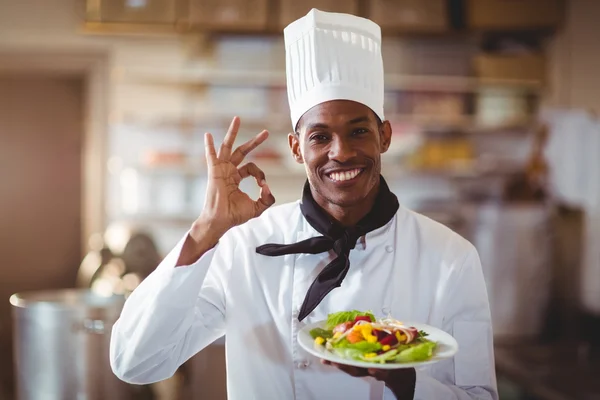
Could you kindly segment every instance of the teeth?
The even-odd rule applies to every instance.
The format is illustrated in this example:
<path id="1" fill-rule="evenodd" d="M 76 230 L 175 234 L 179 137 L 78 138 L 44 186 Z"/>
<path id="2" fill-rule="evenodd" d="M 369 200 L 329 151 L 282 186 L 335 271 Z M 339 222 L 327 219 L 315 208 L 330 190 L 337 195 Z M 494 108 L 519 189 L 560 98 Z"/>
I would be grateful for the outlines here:
<path id="1" fill-rule="evenodd" d="M 355 170 L 340 172 L 335 172 L 330 174 L 329 177 L 335 181 L 344 181 L 352 179 L 356 177 L 361 171 L 360 169 L 353 169 Z"/>

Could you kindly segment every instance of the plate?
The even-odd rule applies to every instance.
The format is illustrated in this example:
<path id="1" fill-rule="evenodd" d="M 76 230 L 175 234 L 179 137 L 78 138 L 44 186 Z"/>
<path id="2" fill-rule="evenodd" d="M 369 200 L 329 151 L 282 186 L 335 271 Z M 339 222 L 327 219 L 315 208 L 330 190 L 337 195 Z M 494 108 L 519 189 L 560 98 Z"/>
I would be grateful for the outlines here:
<path id="1" fill-rule="evenodd" d="M 301 329 L 298 335 L 298 342 L 303 349 L 314 356 L 334 363 L 366 368 L 391 369 L 412 368 L 435 363 L 452 357 L 458 352 L 458 343 L 453 337 L 441 329 L 420 323 L 404 322 L 404 325 L 408 327 L 414 327 L 429 334 L 427 338 L 432 341 L 437 342 L 437 346 L 431 359 L 419 362 L 393 363 L 387 363 L 383 364 L 349 359 L 343 358 L 326 349 L 324 345 L 316 345 L 309 332 L 315 328 L 325 328 L 326 324 L 326 320 L 324 320 L 307 325 Z"/>

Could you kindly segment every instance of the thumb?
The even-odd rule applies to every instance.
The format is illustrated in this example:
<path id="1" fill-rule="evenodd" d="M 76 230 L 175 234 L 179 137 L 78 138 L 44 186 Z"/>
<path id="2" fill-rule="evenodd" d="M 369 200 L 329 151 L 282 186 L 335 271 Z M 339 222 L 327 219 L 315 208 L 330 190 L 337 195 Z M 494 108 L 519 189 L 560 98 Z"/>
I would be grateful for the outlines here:
<path id="1" fill-rule="evenodd" d="M 255 210 L 255 216 L 259 216 L 267 209 L 275 203 L 275 199 L 270 190 L 269 186 L 265 183 L 261 186 L 260 195 L 258 200 L 254 202 Z"/>

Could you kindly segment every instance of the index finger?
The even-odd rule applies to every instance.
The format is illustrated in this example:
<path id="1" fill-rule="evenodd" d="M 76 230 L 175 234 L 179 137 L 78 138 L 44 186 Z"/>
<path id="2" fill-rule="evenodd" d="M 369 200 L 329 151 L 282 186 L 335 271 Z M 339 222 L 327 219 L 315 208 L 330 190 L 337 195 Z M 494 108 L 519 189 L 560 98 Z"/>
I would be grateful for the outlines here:
<path id="1" fill-rule="evenodd" d="M 230 159 L 231 163 L 237 166 L 242 162 L 245 156 L 261 144 L 268 138 L 268 131 L 264 130 L 261 132 L 252 139 L 238 147 L 233 154 Z"/>

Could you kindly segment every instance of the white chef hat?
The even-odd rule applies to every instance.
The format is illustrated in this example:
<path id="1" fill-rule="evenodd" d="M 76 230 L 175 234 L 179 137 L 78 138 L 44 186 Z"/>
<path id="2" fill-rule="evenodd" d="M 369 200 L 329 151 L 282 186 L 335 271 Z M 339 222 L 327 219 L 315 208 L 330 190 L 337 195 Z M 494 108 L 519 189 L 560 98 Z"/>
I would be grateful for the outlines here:
<path id="1" fill-rule="evenodd" d="M 381 28 L 375 23 L 367 19 L 348 14 L 324 12 L 313 8 L 307 15 L 293 22 L 284 29 L 284 35 L 286 51 L 286 66 L 287 90 L 292 122 L 294 129 L 303 114 L 316 105 L 331 100 L 351 100 L 364 104 L 374 111 L 380 119 L 384 120 L 383 106 L 384 94 L 384 75 L 381 51 Z"/>

